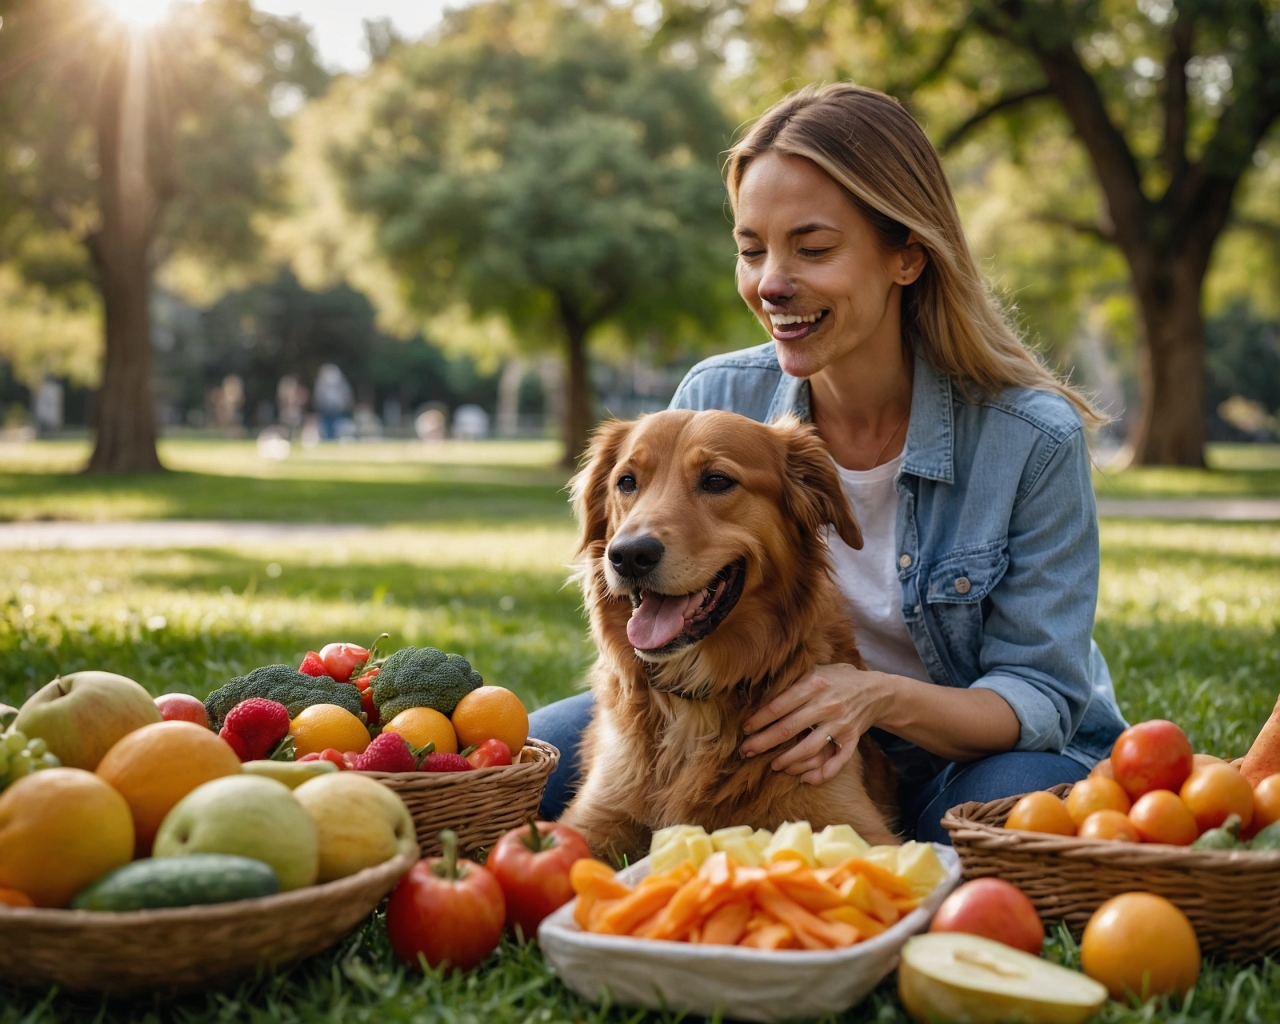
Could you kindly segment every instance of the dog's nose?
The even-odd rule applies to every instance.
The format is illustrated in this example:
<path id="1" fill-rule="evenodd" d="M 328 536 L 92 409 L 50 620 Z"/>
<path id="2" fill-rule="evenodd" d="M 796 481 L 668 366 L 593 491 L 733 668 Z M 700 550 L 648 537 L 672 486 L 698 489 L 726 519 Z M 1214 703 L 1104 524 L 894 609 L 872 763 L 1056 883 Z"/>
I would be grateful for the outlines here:
<path id="1" fill-rule="evenodd" d="M 663 555 L 664 547 L 656 538 L 649 536 L 616 538 L 609 546 L 608 557 L 613 567 L 620 575 L 634 579 L 644 576 L 655 568 Z"/>

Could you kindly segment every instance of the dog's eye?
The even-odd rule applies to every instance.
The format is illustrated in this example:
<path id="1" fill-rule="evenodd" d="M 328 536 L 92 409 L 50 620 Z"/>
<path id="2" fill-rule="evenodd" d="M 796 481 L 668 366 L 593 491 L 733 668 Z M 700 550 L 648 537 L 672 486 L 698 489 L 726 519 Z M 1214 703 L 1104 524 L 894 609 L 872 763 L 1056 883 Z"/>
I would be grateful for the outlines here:
<path id="1" fill-rule="evenodd" d="M 704 491 L 712 493 L 723 493 L 736 485 L 736 481 L 729 477 L 722 474 L 711 474 L 703 478 L 701 485 Z"/>
<path id="2" fill-rule="evenodd" d="M 633 475 L 628 474 L 621 476 L 617 482 L 617 487 L 622 493 L 629 494 L 634 493 L 637 488 L 637 483 Z"/>

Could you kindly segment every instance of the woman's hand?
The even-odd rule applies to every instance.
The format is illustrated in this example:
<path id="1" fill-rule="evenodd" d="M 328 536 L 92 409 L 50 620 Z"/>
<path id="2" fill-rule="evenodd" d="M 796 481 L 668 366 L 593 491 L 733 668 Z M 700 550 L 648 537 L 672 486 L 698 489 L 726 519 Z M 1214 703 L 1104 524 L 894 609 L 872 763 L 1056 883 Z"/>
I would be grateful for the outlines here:
<path id="1" fill-rule="evenodd" d="M 802 781 L 816 786 L 835 777 L 853 755 L 861 736 L 887 712 L 892 697 L 884 673 L 864 671 L 847 664 L 831 664 L 819 666 L 753 714 L 743 725 L 748 738 L 740 747 L 741 756 L 749 757 L 764 753 L 809 730 L 798 743 L 775 756 L 771 768 L 802 777 Z"/>

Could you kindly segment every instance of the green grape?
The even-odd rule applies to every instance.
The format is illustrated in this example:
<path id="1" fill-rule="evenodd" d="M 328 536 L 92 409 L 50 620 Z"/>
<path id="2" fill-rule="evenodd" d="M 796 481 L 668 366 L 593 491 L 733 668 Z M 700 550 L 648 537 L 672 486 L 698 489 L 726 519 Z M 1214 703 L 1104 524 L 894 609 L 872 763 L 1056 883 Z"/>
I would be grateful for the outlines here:
<path id="1" fill-rule="evenodd" d="M 5 745 L 10 753 L 20 753 L 26 746 L 28 741 L 26 735 L 15 730 L 8 733 L 4 736 Z"/>
<path id="2" fill-rule="evenodd" d="M 39 758 L 48 751 L 48 744 L 43 738 L 38 737 L 28 740 L 26 747 L 27 752 L 34 758 Z"/>
<path id="3" fill-rule="evenodd" d="M 32 771 L 32 759 L 29 753 L 25 749 L 13 757 L 11 757 L 10 768 L 11 781 L 15 781 L 24 777 Z"/>
<path id="4" fill-rule="evenodd" d="M 4 777 L 7 775 L 9 766 L 9 753 L 6 744 L 0 744 L 0 785 L 2 785 Z"/>
<path id="5" fill-rule="evenodd" d="M 61 767 L 61 761 L 57 756 L 50 752 L 46 752 L 40 757 L 41 767 L 48 768 Z"/>

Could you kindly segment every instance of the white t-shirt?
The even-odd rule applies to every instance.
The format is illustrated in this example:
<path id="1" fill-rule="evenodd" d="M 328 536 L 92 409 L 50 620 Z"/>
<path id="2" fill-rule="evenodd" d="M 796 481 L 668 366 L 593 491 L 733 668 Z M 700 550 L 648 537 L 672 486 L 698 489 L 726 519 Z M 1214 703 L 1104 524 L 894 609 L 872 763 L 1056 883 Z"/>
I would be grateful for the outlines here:
<path id="1" fill-rule="evenodd" d="M 895 527 L 898 497 L 894 481 L 905 457 L 905 452 L 896 459 L 867 471 L 853 471 L 836 465 L 847 499 L 863 535 L 863 547 L 858 551 L 847 546 L 833 530 L 829 530 L 828 541 L 836 580 L 849 602 L 858 646 L 869 669 L 929 681 L 929 676 L 906 627 L 901 607 L 902 591 L 898 577 Z"/>

